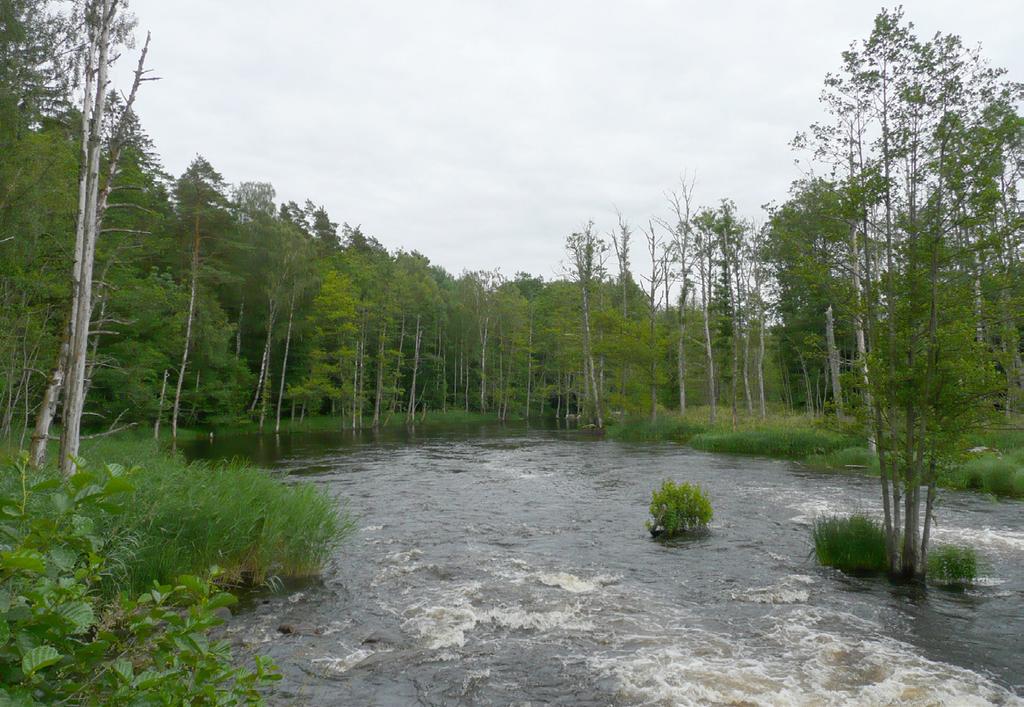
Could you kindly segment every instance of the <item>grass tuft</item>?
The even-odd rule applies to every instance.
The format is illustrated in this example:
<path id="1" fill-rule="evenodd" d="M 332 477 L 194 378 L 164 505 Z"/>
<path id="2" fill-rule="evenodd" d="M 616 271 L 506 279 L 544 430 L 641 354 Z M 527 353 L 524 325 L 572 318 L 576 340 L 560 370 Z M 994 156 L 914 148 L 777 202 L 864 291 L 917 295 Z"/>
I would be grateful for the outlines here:
<path id="1" fill-rule="evenodd" d="M 853 515 L 848 517 L 832 516 L 823 516 L 815 519 L 812 530 L 816 558 L 820 564 L 836 568 L 848 573 L 860 574 L 882 572 L 886 571 L 887 566 L 884 531 L 880 523 L 869 517 L 861 515 Z"/>
<path id="2" fill-rule="evenodd" d="M 931 549 L 928 554 L 928 575 L 929 579 L 939 584 L 961 586 L 972 584 L 978 577 L 979 562 L 975 551 L 968 546 L 943 545 Z"/>

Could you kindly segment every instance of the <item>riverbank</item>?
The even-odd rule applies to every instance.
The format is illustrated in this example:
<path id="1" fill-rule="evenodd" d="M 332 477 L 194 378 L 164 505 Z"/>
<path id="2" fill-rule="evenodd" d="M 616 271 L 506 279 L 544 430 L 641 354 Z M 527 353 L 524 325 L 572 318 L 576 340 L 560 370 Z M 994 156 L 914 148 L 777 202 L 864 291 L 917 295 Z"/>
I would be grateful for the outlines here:
<path id="1" fill-rule="evenodd" d="M 869 450 L 866 439 L 851 428 L 834 429 L 825 427 L 802 415 L 773 414 L 764 419 L 756 416 L 741 416 L 733 430 L 730 418 L 709 424 L 707 410 L 697 410 L 685 416 L 663 414 L 653 421 L 649 419 L 634 419 L 610 425 L 606 433 L 609 438 L 624 441 L 671 441 L 709 452 L 764 456 L 795 460 L 815 469 L 852 471 L 872 475 L 879 474 L 877 456 Z M 939 471 L 939 486 L 949 489 L 979 491 L 1002 497 L 1024 498 L 1024 420 L 1016 419 L 1010 425 L 977 431 L 969 435 L 959 464 Z"/>
<path id="2" fill-rule="evenodd" d="M 134 430 L 82 442 L 81 457 L 88 470 L 114 465 L 124 468 L 132 490 L 122 512 L 113 517 L 98 509 L 88 518 L 108 537 L 119 538 L 103 582 L 103 592 L 110 597 L 125 591 L 132 596 L 150 587 L 154 581 L 169 583 L 182 574 L 203 574 L 216 565 L 220 570 L 219 583 L 230 586 L 257 586 L 272 577 L 297 578 L 318 574 L 339 543 L 353 530 L 351 520 L 335 499 L 310 484 L 285 483 L 271 473 L 242 460 L 187 462 L 183 455 L 154 440 L 148 431 Z M 57 471 L 51 466 L 39 471 L 28 470 L 30 484 L 57 478 Z M 7 487 L 21 483 L 19 474 L 5 473 L 0 483 Z M 200 436 L 193 431 L 182 436 Z"/>

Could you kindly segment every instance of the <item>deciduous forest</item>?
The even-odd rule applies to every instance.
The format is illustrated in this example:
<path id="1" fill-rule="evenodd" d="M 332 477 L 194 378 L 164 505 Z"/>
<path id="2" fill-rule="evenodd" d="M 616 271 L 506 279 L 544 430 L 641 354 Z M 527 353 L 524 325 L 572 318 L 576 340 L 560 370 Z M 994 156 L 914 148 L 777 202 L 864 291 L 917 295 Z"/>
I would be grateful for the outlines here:
<path id="1" fill-rule="evenodd" d="M 653 434 L 681 421 L 724 435 L 792 420 L 845 441 L 807 454 L 865 446 L 880 480 L 880 525 L 890 577 L 924 577 L 940 486 L 981 432 L 1017 427 L 1024 411 L 1024 124 L 1021 86 L 955 34 L 920 37 L 900 10 L 880 12 L 865 38 L 850 45 L 823 81 L 819 122 L 794 128 L 793 153 L 801 174 L 785 198 L 743 215 L 728 194 L 706 194 L 698 165 L 680 165 L 679 181 L 664 185 L 663 208 L 640 220 L 581 213 L 574 232 L 550 235 L 565 243 L 553 278 L 506 270 L 499 247 L 487 269 L 450 273 L 414 247 L 387 249 L 357 212 L 329 214 L 319 193 L 300 201 L 280 199 L 272 183 L 222 174 L 196 143 L 194 160 L 182 174 L 169 174 L 134 105 L 138 95 L 162 89 L 146 59 L 149 43 L 116 0 L 95 0 L 65 13 L 40 0 L 0 1 L 0 445 L 28 453 L 22 469 L 56 467 L 75 475 L 82 440 L 101 440 L 133 430 L 137 437 L 175 440 L 189 430 L 289 432 L 308 424 L 338 432 L 420 424 L 439 416 L 487 417 L 496 421 L 555 421 L 594 435 Z M 113 61 L 138 62 L 133 85 L 113 85 L 107 70 Z M 1007 495 L 1023 493 L 1024 470 L 1011 471 Z"/>

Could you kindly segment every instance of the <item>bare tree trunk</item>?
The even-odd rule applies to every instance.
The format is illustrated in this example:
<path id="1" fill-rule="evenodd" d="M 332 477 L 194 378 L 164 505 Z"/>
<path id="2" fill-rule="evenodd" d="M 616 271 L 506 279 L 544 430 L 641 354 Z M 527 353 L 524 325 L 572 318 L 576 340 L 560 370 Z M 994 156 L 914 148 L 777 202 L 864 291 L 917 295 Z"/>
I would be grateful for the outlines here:
<path id="1" fill-rule="evenodd" d="M 528 422 L 530 416 L 532 385 L 533 335 L 533 313 L 531 308 L 529 320 L 528 345 L 527 354 L 527 383 L 525 412 L 525 418 Z"/>
<path id="2" fill-rule="evenodd" d="M 174 401 L 172 408 L 172 439 L 176 439 L 181 396 L 184 378 L 186 371 L 191 341 L 192 328 L 195 311 L 201 242 L 199 226 L 199 217 L 198 212 L 195 217 L 191 273 L 190 294 L 186 324 L 185 339 L 183 349 L 181 364 L 179 368 Z"/>
<path id="3" fill-rule="evenodd" d="M 154 439 L 159 441 L 159 435 L 161 422 L 164 406 L 168 375 L 168 370 L 164 369 L 161 390 L 158 407 L 158 411 L 154 425 Z"/>
<path id="4" fill-rule="evenodd" d="M 372 426 L 376 430 L 380 425 L 381 406 L 383 394 L 383 386 L 385 362 L 385 348 L 387 333 L 387 319 L 385 318 L 382 322 L 378 340 L 377 369 L 374 411 Z"/>
<path id="5" fill-rule="evenodd" d="M 287 368 L 290 349 L 290 341 L 292 329 L 295 298 L 294 292 L 291 297 L 289 309 L 288 322 L 286 330 L 286 336 L 285 347 L 283 355 L 278 397 L 276 406 L 275 429 L 275 433 L 279 433 L 280 429 L 281 413 L 281 408 L 285 390 L 285 385 Z"/>
<path id="6" fill-rule="evenodd" d="M 830 303 L 826 310 L 826 339 L 832 391 L 836 413 L 838 420 L 844 420 L 842 390 L 840 376 L 840 367 L 839 354 L 835 343 L 833 309 Z"/>
<path id="7" fill-rule="evenodd" d="M 74 323 L 69 347 L 67 376 L 65 380 L 64 413 L 60 449 L 60 466 L 62 474 L 69 476 L 75 472 L 75 460 L 79 453 L 81 421 L 85 399 L 85 382 L 92 301 L 92 285 L 99 212 L 99 174 L 109 61 L 110 29 L 116 7 L 116 0 L 102 0 L 99 19 L 95 95 L 88 131 L 83 135 L 83 140 L 88 142 L 87 185 L 84 211 L 79 211 L 79 220 L 85 219 L 82 229 L 81 259 L 74 284 L 78 292 L 71 318 Z M 76 238 L 76 256 L 78 251 Z"/>
<path id="8" fill-rule="evenodd" d="M 481 358 L 480 381 L 480 409 L 482 413 L 486 411 L 486 389 L 487 385 L 486 368 L 486 356 L 488 336 L 488 330 L 489 320 L 485 316 L 482 321 L 480 339 L 481 337 Z"/>
<path id="9" fill-rule="evenodd" d="M 52 371 L 47 383 L 37 416 L 30 449 L 30 464 L 35 468 L 41 468 L 45 465 L 50 427 L 55 416 L 63 384 L 69 345 L 66 339 L 61 344 L 57 365 Z"/>
<path id="10" fill-rule="evenodd" d="M 766 404 L 765 391 L 764 370 L 765 348 L 765 323 L 763 309 L 759 307 L 759 338 L 757 360 L 757 372 L 760 412 L 762 419 L 766 419 Z"/>
<path id="11" fill-rule="evenodd" d="M 680 415 L 686 415 L 686 348 L 685 344 L 686 318 L 687 283 L 684 277 L 680 299 L 678 329 L 677 360 L 678 398 Z"/>
<path id="12" fill-rule="evenodd" d="M 416 407 L 416 392 L 418 369 L 420 358 L 420 351 L 422 332 L 419 315 L 417 315 L 416 324 L 413 367 L 409 399 L 406 418 L 406 424 L 413 424 Z"/>
<path id="13" fill-rule="evenodd" d="M 708 293 L 705 293 L 702 307 L 703 313 L 703 324 L 705 344 L 706 360 L 706 369 L 708 392 L 708 399 L 710 407 L 710 422 L 714 425 L 717 415 L 716 374 L 715 370 L 714 355 L 710 330 L 710 318 L 708 298 Z"/>
<path id="14" fill-rule="evenodd" d="M 398 395 L 398 388 L 400 381 L 401 372 L 403 357 L 404 343 L 406 328 L 406 315 L 403 313 L 400 331 L 399 344 L 397 351 L 396 368 L 393 378 L 393 388 L 389 414 L 393 415 L 397 409 Z"/>

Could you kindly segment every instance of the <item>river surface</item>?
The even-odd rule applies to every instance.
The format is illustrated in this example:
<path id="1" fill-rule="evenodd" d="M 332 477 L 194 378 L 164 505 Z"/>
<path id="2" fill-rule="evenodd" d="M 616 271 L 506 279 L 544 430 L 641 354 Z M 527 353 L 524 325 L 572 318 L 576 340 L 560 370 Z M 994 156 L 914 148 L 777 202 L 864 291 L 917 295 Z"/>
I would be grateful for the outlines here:
<path id="1" fill-rule="evenodd" d="M 970 543 L 986 558 L 986 576 L 978 587 L 963 592 L 895 586 L 883 579 L 857 579 L 817 566 L 810 553 L 810 523 L 816 514 L 877 509 L 877 479 L 810 471 L 792 462 L 701 453 L 675 444 L 626 444 L 555 430 L 486 426 L 459 430 L 224 438 L 187 447 L 190 457 L 246 456 L 291 478 L 317 483 L 356 516 L 359 527 L 316 582 L 255 594 L 226 628 L 236 642 L 275 659 L 286 676 L 269 697 L 272 704 L 347 705 L 619 705 L 1024 704 L 1024 504 L 943 491 L 935 540 Z M 668 545 L 653 541 L 644 528 L 651 491 L 665 478 L 700 483 L 709 493 L 716 515 L 707 536 Z"/>

